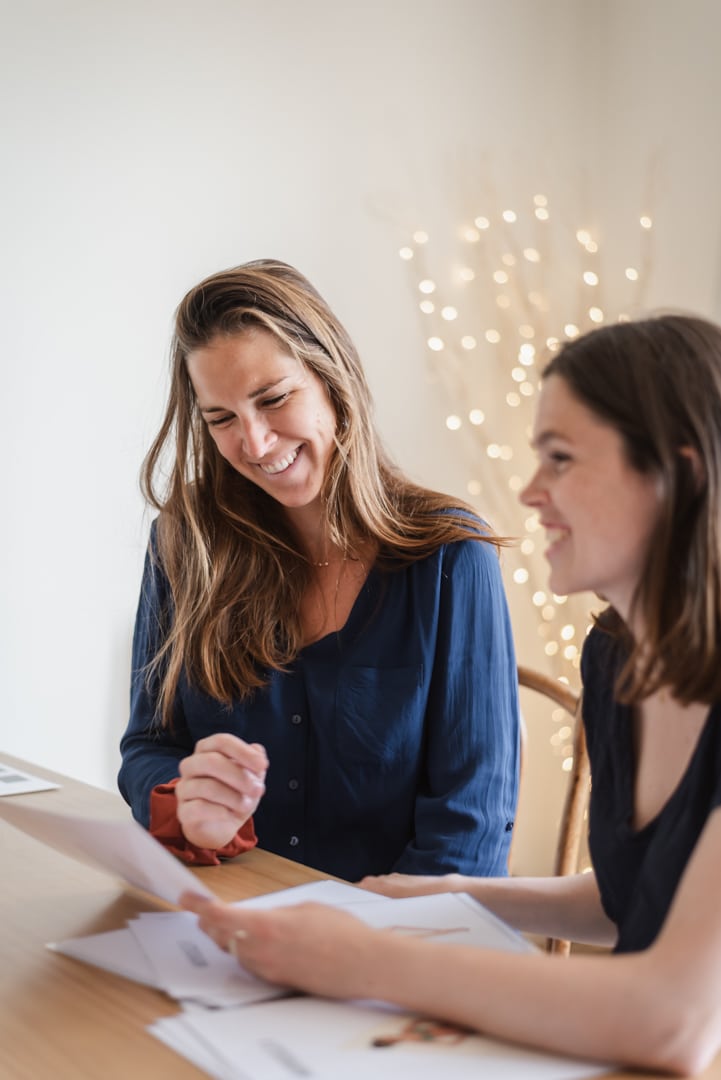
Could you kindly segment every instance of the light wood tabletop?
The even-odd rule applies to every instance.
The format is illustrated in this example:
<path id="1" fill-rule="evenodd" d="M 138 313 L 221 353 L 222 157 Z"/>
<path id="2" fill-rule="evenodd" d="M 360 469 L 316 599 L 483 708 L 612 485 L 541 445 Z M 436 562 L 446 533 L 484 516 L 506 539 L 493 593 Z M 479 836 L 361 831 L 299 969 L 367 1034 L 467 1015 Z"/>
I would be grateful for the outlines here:
<path id="1" fill-rule="evenodd" d="M 110 876 L 60 854 L 0 820 L 0 1078 L 6 1080 L 158 1080 L 171 1076 L 176 1080 L 198 1080 L 206 1075 L 148 1034 L 145 1028 L 158 1018 L 176 1013 L 179 1005 L 160 992 L 48 950 L 47 943 L 119 928 L 141 911 L 162 910 L 164 906 L 119 884 Z M 328 877 L 309 868 L 257 849 L 219 866 L 194 871 L 224 900 L 237 900 Z M 7 797 L 47 809 L 96 817 L 128 819 L 131 814 L 119 795 L 90 786 L 4 754 L 0 761 L 62 785 L 56 790 Z M 721 1056 L 703 1075 L 703 1080 L 721 1080 Z M 639 1080 L 640 1073 L 613 1073 L 613 1080 Z"/>

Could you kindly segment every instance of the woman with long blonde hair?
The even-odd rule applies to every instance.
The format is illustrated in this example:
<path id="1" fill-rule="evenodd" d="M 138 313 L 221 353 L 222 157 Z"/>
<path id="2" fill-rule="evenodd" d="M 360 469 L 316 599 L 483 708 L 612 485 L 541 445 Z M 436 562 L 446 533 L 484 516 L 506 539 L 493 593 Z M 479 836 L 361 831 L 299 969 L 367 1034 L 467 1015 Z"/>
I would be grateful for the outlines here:
<path id="1" fill-rule="evenodd" d="M 186 861 L 209 862 L 240 853 L 258 840 L 267 849 L 349 879 L 388 871 L 504 873 L 517 797 L 518 713 L 513 645 L 498 563 L 498 540 L 467 506 L 412 483 L 388 460 L 373 425 L 370 394 L 357 352 L 343 327 L 307 280 L 285 263 L 263 260 L 215 274 L 189 291 L 176 312 L 170 395 L 164 421 L 144 466 L 144 490 L 158 516 L 153 524 L 134 636 L 131 718 L 122 742 L 121 790 L 139 821 Z"/>

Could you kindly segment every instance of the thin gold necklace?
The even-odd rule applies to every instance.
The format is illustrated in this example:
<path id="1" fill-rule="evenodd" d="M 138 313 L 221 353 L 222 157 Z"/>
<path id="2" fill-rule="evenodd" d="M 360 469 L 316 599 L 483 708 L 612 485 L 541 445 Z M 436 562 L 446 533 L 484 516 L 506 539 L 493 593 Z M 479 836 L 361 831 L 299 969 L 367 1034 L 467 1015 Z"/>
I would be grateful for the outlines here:
<path id="1" fill-rule="evenodd" d="M 324 568 L 331 565 L 344 563 L 350 561 L 360 561 L 359 557 L 349 555 L 345 555 L 341 558 L 332 560 L 316 561 L 310 560 L 310 565 L 317 568 Z"/>

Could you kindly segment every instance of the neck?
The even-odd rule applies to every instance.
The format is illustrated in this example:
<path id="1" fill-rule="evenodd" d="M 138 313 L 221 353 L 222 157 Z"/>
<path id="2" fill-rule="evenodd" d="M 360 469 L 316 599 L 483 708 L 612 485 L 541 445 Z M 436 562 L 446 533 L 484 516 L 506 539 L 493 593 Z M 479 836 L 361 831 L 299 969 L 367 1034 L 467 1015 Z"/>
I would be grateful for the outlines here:
<path id="1" fill-rule="evenodd" d="M 328 537 L 326 524 L 322 517 L 318 506 L 314 504 L 309 506 L 296 508 L 286 510 L 287 516 L 296 535 L 301 549 L 310 564 L 316 567 L 324 567 L 344 561 L 345 552 L 333 545 Z"/>

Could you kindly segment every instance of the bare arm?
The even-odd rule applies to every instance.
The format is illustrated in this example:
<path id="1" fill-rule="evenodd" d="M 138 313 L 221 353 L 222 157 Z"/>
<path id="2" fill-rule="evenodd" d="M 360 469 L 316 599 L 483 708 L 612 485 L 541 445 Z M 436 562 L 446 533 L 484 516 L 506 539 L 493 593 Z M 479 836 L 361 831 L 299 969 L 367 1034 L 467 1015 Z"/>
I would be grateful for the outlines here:
<path id="1" fill-rule="evenodd" d="M 616 929 L 603 910 L 593 872 L 563 877 L 533 878 L 477 878 L 454 874 L 437 877 L 419 877 L 397 874 L 365 878 L 358 884 L 369 890 L 393 897 L 420 895 L 442 892 L 464 892 L 470 894 L 506 922 L 523 932 L 597 945 L 613 946 L 616 939 Z"/>
<path id="2" fill-rule="evenodd" d="M 232 941 L 241 964 L 267 979 L 314 993 L 337 998 L 379 998 L 504 1038 L 551 1051 L 689 1075 L 706 1067 L 721 1047 L 721 907 L 718 902 L 718 867 L 721 856 L 721 809 L 711 816 L 685 874 L 662 934 L 647 952 L 619 956 L 573 956 L 568 960 L 546 955 L 522 955 L 433 943 L 372 930 L 347 914 L 316 905 L 266 912 L 237 909 L 187 896 L 186 905 L 201 914 L 201 925 L 224 947 Z"/>

